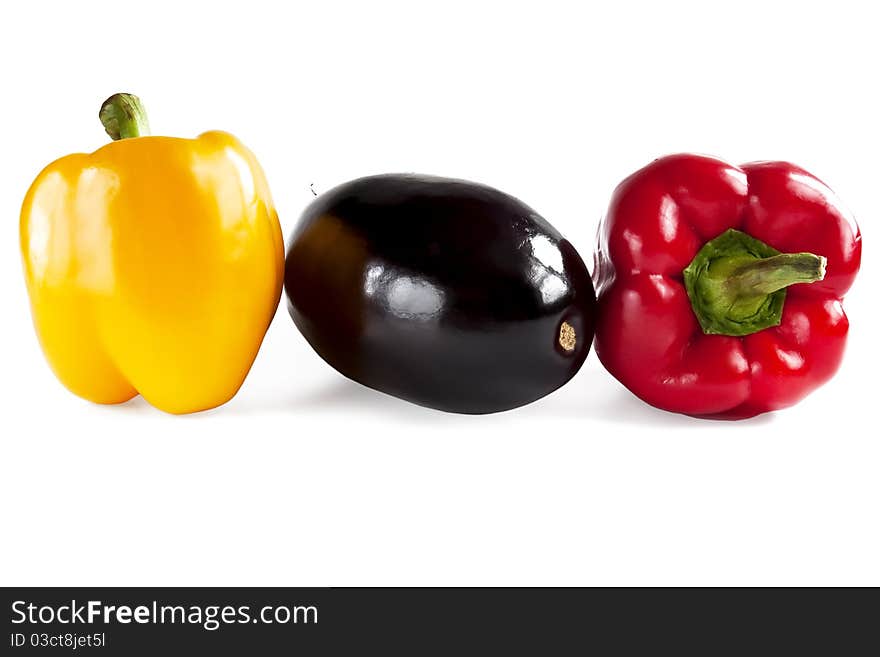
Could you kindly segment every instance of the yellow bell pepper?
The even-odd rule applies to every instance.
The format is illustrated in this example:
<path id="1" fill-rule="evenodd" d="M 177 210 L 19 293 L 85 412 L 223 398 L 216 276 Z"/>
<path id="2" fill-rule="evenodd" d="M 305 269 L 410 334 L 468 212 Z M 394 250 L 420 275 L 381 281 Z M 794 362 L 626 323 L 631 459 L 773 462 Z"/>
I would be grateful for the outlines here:
<path id="1" fill-rule="evenodd" d="M 136 96 L 119 93 L 106 101 L 99 116 L 114 141 L 92 153 L 68 155 L 48 165 L 38 176 L 24 198 L 20 226 L 21 250 L 35 328 L 47 359 L 60 381 L 75 394 L 101 404 L 120 403 L 140 394 L 155 407 L 171 413 L 187 413 L 213 408 L 231 399 L 244 381 L 279 302 L 283 278 L 283 238 L 266 179 L 254 155 L 230 134 L 215 131 L 190 139 L 150 136 L 142 106 Z"/>

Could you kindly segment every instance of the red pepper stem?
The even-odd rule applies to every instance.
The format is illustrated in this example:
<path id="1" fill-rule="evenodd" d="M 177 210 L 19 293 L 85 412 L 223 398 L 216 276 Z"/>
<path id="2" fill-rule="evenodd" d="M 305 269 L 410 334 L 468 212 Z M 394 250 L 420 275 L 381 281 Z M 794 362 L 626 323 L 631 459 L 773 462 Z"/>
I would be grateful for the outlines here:
<path id="1" fill-rule="evenodd" d="M 727 285 L 732 295 L 741 297 L 756 296 L 765 296 L 794 284 L 820 281 L 824 278 L 827 258 L 809 253 L 784 253 L 772 257 L 755 260 L 736 268 L 730 275 L 727 281 Z"/>
<path id="2" fill-rule="evenodd" d="M 826 258 L 809 253 L 781 253 L 765 243 L 738 230 L 730 229 L 705 244 L 683 272 L 684 283 L 695 314 L 704 333 L 734 336 L 745 336 L 780 324 L 788 285 L 817 282 L 825 277 Z"/>

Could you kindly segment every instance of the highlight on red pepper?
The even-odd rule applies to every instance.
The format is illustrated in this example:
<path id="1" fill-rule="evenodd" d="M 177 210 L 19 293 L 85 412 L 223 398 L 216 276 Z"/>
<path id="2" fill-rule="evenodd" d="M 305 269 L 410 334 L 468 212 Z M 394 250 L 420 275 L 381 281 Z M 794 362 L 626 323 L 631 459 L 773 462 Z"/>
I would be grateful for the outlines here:
<path id="1" fill-rule="evenodd" d="M 600 306 L 595 342 L 596 353 L 609 372 L 641 399 L 661 409 L 702 417 L 738 420 L 793 405 L 834 375 L 842 359 L 849 324 L 841 302 L 859 270 L 862 240 L 855 220 L 826 185 L 796 165 L 777 161 L 757 162 L 737 166 L 709 157 L 681 153 L 658 159 L 624 180 L 615 191 L 600 229 L 594 274 Z"/>

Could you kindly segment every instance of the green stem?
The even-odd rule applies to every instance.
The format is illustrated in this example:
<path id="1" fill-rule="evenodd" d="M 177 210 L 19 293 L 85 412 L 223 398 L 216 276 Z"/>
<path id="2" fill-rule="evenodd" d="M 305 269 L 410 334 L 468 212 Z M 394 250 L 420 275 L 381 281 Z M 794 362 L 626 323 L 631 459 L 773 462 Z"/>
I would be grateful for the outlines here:
<path id="1" fill-rule="evenodd" d="M 694 312 L 704 333 L 743 337 L 780 323 L 787 287 L 794 284 L 821 281 L 825 277 L 826 258 L 809 253 L 782 254 L 768 245 L 740 231 L 731 229 L 705 244 L 683 272 L 685 286 Z"/>
<path id="2" fill-rule="evenodd" d="M 145 109 L 139 98 L 133 94 L 123 93 L 117 93 L 109 98 L 102 104 L 99 114 L 99 118 L 107 133 L 114 141 L 123 139 L 149 135 L 150 131 Z"/>
<path id="3" fill-rule="evenodd" d="M 767 258 L 759 259 L 736 268 L 728 278 L 727 285 L 731 292 L 738 296 L 765 296 L 794 284 L 801 283 L 810 283 L 822 280 L 825 276 L 826 258 L 809 253 L 785 253 Z"/>

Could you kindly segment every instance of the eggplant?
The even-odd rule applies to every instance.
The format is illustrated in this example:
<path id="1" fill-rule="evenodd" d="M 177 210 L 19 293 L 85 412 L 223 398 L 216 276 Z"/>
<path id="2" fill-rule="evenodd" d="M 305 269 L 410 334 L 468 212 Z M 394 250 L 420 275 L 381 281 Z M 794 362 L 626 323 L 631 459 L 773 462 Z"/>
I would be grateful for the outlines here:
<path id="1" fill-rule="evenodd" d="M 515 198 L 490 187 L 461 180 L 411 174 L 389 174 L 361 178 L 341 185 L 315 199 L 305 210 L 289 240 L 286 256 L 285 289 L 291 318 L 317 353 L 336 370 L 360 384 L 421 405 L 449 412 L 484 414 L 515 408 L 541 398 L 566 383 L 581 367 L 591 347 L 597 303 L 589 272 L 574 247 L 535 211 Z"/>

